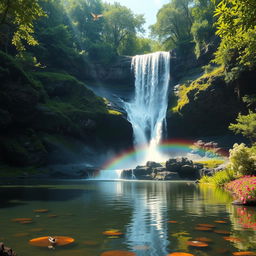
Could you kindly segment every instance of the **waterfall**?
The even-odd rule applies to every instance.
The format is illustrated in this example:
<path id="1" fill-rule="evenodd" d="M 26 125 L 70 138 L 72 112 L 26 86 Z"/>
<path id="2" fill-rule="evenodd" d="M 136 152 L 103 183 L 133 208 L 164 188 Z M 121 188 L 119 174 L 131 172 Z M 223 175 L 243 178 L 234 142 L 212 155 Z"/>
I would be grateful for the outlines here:
<path id="1" fill-rule="evenodd" d="M 135 75 L 135 92 L 134 99 L 128 103 L 123 101 L 123 107 L 127 114 L 128 121 L 132 124 L 134 136 L 134 144 L 135 148 L 139 149 L 146 146 L 145 154 L 136 159 L 132 162 L 126 163 L 128 165 L 121 167 L 124 169 L 134 168 L 139 164 L 145 164 L 146 161 L 155 161 L 160 162 L 166 160 L 158 151 L 157 147 L 161 140 L 162 139 L 166 121 L 166 115 L 168 104 L 168 93 L 170 64 L 170 57 L 169 52 L 157 52 L 152 54 L 138 55 L 133 57 L 131 67 Z M 100 180 L 119 179 L 121 174 L 119 170 L 111 170 L 102 170 L 97 178 Z"/>
<path id="2" fill-rule="evenodd" d="M 157 52 L 155 53 L 135 56 L 132 60 L 132 69 L 134 70 L 135 78 L 135 94 L 134 99 L 130 102 L 124 102 L 124 109 L 126 110 L 128 119 L 132 125 L 134 134 L 134 144 L 136 148 L 147 145 L 147 152 L 144 160 L 152 160 L 159 161 L 161 157 L 157 150 L 157 145 L 161 142 L 166 121 L 166 115 L 168 104 L 168 89 L 169 83 L 170 61 L 170 56 L 169 52 Z"/>

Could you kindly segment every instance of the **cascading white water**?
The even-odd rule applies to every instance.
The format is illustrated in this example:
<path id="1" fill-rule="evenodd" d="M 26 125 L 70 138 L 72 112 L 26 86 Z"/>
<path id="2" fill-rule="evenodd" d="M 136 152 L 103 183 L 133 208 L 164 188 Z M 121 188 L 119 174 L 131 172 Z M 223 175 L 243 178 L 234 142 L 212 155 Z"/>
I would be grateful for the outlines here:
<path id="1" fill-rule="evenodd" d="M 122 167 L 123 169 L 132 168 L 139 164 L 143 164 L 147 161 L 157 161 L 159 162 L 165 160 L 158 151 L 157 147 L 162 138 L 168 104 L 168 90 L 169 82 L 170 60 L 169 52 L 157 52 L 155 53 L 135 56 L 132 60 L 132 69 L 134 70 L 135 78 L 135 95 L 133 100 L 129 102 L 123 102 L 123 107 L 127 113 L 128 121 L 132 124 L 134 135 L 134 144 L 135 148 L 139 149 L 146 146 L 145 155 L 138 159 L 134 159 L 134 162 L 130 163 Z M 111 170 L 102 170 L 97 178 L 100 180 L 119 179 L 121 174 L 120 170 Z"/>
<path id="2" fill-rule="evenodd" d="M 135 96 L 133 101 L 124 103 L 124 107 L 127 113 L 127 117 L 132 125 L 134 134 L 134 143 L 137 148 L 148 145 L 146 155 L 144 161 L 150 160 L 159 161 L 161 157 L 157 150 L 157 146 L 162 138 L 168 104 L 168 89 L 169 83 L 170 61 L 170 56 L 169 52 L 157 52 L 155 53 L 135 56 L 132 60 L 132 68 L 135 74 Z"/>

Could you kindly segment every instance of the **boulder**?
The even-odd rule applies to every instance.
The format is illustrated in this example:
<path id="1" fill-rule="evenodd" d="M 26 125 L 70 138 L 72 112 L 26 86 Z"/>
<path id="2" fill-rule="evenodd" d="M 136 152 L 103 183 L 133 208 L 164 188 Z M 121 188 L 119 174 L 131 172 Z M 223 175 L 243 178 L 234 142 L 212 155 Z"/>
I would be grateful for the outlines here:
<path id="1" fill-rule="evenodd" d="M 17 256 L 16 252 L 14 252 L 11 248 L 7 247 L 1 242 L 0 245 L 0 256 Z"/>
<path id="2" fill-rule="evenodd" d="M 148 161 L 146 164 L 147 167 L 152 168 L 156 168 L 161 167 L 163 166 L 159 163 L 154 162 L 152 161 Z"/>
<path id="3" fill-rule="evenodd" d="M 194 179 L 198 179 L 200 176 L 199 171 L 196 167 L 189 165 L 184 165 L 179 169 L 178 173 L 181 178 Z"/>
<path id="4" fill-rule="evenodd" d="M 185 165 L 189 165 L 192 166 L 193 164 L 194 163 L 190 160 L 186 158 L 182 157 L 183 158 L 176 158 L 170 159 L 166 162 L 165 167 L 166 165 L 166 170 L 172 172 L 178 172 L 180 170 L 181 166 Z"/>
<path id="5" fill-rule="evenodd" d="M 134 176 L 139 179 L 143 177 L 141 176 L 145 177 L 143 176 L 151 175 L 152 171 L 152 169 L 146 166 L 137 166 L 133 171 Z"/>

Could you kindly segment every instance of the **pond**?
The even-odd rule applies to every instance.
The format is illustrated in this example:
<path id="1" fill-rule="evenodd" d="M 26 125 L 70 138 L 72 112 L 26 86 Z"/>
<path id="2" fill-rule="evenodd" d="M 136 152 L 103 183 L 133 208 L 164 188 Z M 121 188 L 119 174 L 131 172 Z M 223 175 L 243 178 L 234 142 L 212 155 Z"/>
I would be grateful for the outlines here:
<path id="1" fill-rule="evenodd" d="M 134 252 L 139 256 L 162 256 L 174 252 L 187 252 L 199 256 L 230 255 L 234 252 L 241 251 L 253 251 L 256 247 L 256 208 L 231 205 L 232 198 L 222 190 L 200 186 L 191 182 L 160 182 L 120 181 L 70 181 L 45 181 L 40 183 L 23 181 L 16 185 L 0 186 L 0 223 L 1 229 L 0 240 L 17 252 L 19 256 L 56 256 L 95 256 L 107 251 L 117 250 Z M 31 239 L 44 236 L 68 236 L 75 239 L 75 243 L 61 247 L 56 246 L 56 250 L 32 246 L 27 242 Z M 118 229 L 124 235 L 116 236 L 103 235 L 103 231 Z M 14 218 L 32 218 L 32 223 L 25 223 L 13 222 Z M 207 247 L 197 247 L 199 242 L 192 242 L 193 246 L 189 245 L 189 241 L 198 241 L 205 240 L 208 245 Z M 39 209 L 46 209 L 46 212 L 34 212 Z"/>

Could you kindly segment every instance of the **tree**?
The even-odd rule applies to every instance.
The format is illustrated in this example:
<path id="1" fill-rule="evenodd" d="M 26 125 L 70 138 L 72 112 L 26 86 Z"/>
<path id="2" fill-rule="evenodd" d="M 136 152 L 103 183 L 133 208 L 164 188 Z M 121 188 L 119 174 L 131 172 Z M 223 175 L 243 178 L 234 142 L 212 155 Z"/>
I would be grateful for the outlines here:
<path id="1" fill-rule="evenodd" d="M 240 64 L 242 66 L 252 68 L 256 66 L 256 4 L 255 0 L 221 0 L 217 7 L 215 12 L 215 16 L 217 16 L 217 20 L 216 24 L 217 28 L 217 33 L 221 38 L 221 43 L 216 54 L 216 63 L 227 65 L 226 66 L 232 62 Z"/>
<path id="2" fill-rule="evenodd" d="M 146 22 L 145 21 L 143 15 L 139 15 L 133 14 L 130 9 L 119 4 L 115 3 L 114 5 L 107 4 L 105 5 L 104 20 L 104 31 L 103 38 L 104 36 L 104 41 L 112 45 L 113 48 L 118 54 L 120 45 L 128 38 L 134 36 L 139 32 L 144 32 L 142 25 Z"/>
<path id="3" fill-rule="evenodd" d="M 236 118 L 237 123 L 235 124 L 230 124 L 229 129 L 233 131 L 237 134 L 241 133 L 244 136 L 250 139 L 251 142 L 255 142 L 256 140 L 256 113 L 254 113 L 251 111 L 250 110 L 248 115 L 243 115 L 239 114 L 237 120 Z"/>
<path id="4" fill-rule="evenodd" d="M 17 50 L 24 52 L 25 48 L 24 42 L 30 45 L 37 45 L 38 41 L 33 36 L 34 31 L 34 27 L 33 22 L 39 18 L 46 15 L 42 8 L 40 7 L 39 0 L 2 0 L 0 3 L 0 44 L 5 47 L 6 51 L 10 41 L 15 46 Z"/>
<path id="5" fill-rule="evenodd" d="M 195 53 L 198 58 L 201 54 L 209 50 L 209 47 L 215 47 L 216 43 L 216 37 L 215 35 L 216 29 L 214 26 L 214 15 L 215 7 L 214 3 L 210 0 L 195 0 L 195 2 L 192 9 L 192 14 L 194 21 L 192 26 L 191 31 L 195 44 Z"/>
<path id="6" fill-rule="evenodd" d="M 159 11 L 157 15 L 157 22 L 151 27 L 151 31 L 152 35 L 158 37 L 159 40 L 167 46 L 166 48 L 171 49 L 183 44 L 184 42 L 188 42 L 192 40 L 191 33 L 191 28 L 193 21 L 191 14 L 191 10 L 190 6 L 191 0 L 173 0 L 172 2 L 163 6 Z"/>

